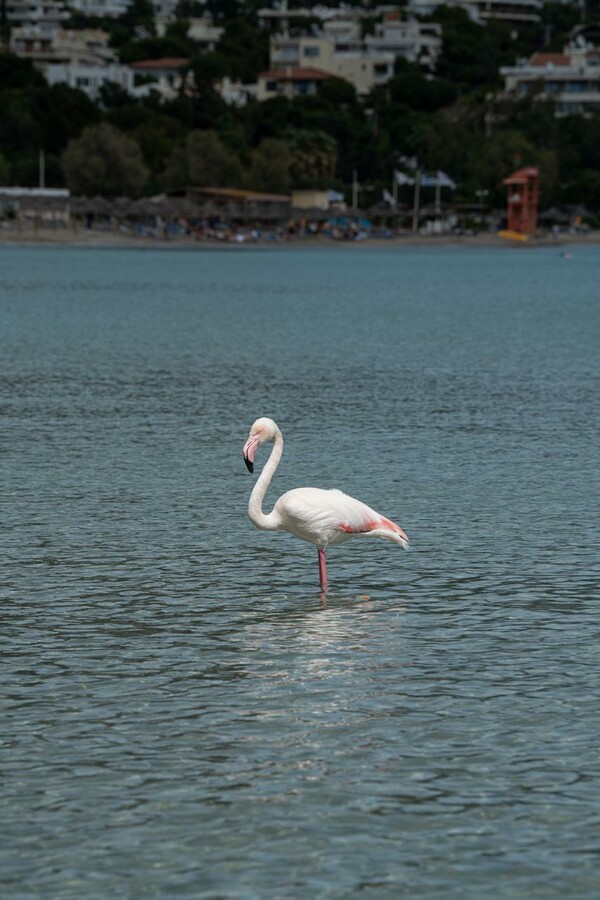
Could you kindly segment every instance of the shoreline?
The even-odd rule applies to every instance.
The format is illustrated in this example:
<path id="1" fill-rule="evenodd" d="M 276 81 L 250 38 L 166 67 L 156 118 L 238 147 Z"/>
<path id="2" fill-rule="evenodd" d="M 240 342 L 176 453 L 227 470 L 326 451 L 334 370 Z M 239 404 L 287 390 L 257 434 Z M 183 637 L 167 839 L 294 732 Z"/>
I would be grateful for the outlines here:
<path id="1" fill-rule="evenodd" d="M 243 250 L 294 248 L 370 248 L 437 247 L 466 246 L 471 247 L 532 249 L 544 247 L 560 248 L 566 245 L 600 245 L 600 230 L 583 233 L 565 233 L 544 235 L 527 242 L 512 241 L 498 237 L 495 233 L 485 233 L 466 235 L 433 235 L 407 234 L 388 237 L 377 236 L 358 241 L 305 236 L 271 241 L 225 241 L 197 239 L 186 235 L 176 235 L 168 237 L 139 236 L 110 231 L 62 228 L 50 229 L 28 227 L 13 230 L 0 229 L 0 246 L 30 245 L 75 248 L 134 249 Z"/>

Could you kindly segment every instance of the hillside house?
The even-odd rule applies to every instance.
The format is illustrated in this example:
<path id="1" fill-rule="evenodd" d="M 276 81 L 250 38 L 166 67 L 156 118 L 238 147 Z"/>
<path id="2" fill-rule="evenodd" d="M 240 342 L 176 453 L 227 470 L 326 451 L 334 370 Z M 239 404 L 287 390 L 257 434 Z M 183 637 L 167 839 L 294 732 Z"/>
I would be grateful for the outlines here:
<path id="1" fill-rule="evenodd" d="M 600 49 L 586 44 L 571 44 L 566 47 L 562 53 L 535 53 L 528 60 L 519 62 L 514 66 L 502 67 L 500 71 L 505 80 L 505 92 L 522 97 L 532 93 L 554 102 L 557 116 L 589 113 L 600 110 Z"/>

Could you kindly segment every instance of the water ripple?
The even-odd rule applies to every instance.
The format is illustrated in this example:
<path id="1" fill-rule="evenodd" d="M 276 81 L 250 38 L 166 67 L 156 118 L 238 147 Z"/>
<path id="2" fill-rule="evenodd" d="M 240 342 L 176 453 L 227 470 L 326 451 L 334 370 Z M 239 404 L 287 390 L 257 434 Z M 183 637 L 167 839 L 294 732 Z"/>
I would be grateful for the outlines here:
<path id="1" fill-rule="evenodd" d="M 0 892 L 10 897 L 327 898 L 596 898 L 600 796 L 597 771 L 599 536 L 591 489 L 597 470 L 598 306 L 589 296 L 598 274 L 595 250 L 582 250 L 577 270 L 545 251 L 507 256 L 483 251 L 227 254 L 181 253 L 167 280 L 171 254 L 54 252 L 44 280 L 26 275 L 50 259 L 48 249 L 2 248 L 0 358 L 3 577 L 0 592 L 3 697 Z M 315 550 L 288 537 L 254 531 L 244 515 L 251 484 L 239 452 L 251 419 L 267 411 L 281 421 L 287 447 L 272 495 L 303 483 L 341 486 L 401 522 L 411 536 L 411 551 L 356 540 L 328 554 L 332 590 L 324 602 L 318 592 Z"/>

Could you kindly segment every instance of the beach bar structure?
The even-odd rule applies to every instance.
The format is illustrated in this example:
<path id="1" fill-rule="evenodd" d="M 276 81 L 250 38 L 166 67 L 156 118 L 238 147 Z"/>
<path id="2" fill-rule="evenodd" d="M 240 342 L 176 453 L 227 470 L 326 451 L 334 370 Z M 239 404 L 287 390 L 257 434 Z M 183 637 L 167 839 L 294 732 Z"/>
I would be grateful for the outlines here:
<path id="1" fill-rule="evenodd" d="M 529 236 L 535 235 L 537 228 L 538 207 L 539 191 L 538 186 L 539 170 L 532 166 L 519 169 L 502 181 L 508 187 L 507 214 L 507 230 Z"/>
<path id="2" fill-rule="evenodd" d="M 189 201 L 199 207 L 199 212 L 203 210 L 211 215 L 221 215 L 233 221 L 246 221 L 253 220 L 270 221 L 285 220 L 291 213 L 291 195 L 285 195 L 230 188 L 188 187 L 186 191 L 186 196 Z"/>

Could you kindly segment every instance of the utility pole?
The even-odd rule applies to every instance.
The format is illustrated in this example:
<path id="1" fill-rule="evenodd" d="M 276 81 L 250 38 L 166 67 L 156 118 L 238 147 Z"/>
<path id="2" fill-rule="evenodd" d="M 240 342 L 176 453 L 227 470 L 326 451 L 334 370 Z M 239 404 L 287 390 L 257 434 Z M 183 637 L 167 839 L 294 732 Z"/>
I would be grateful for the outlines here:
<path id="1" fill-rule="evenodd" d="M 421 170 L 417 169 L 415 175 L 414 194 L 413 213 L 412 230 L 414 234 L 418 231 L 419 217 L 420 188 L 421 176 Z"/>
<path id="2" fill-rule="evenodd" d="M 358 190 L 357 171 L 355 168 L 353 171 L 352 196 L 352 208 L 357 210 L 358 202 Z"/>

